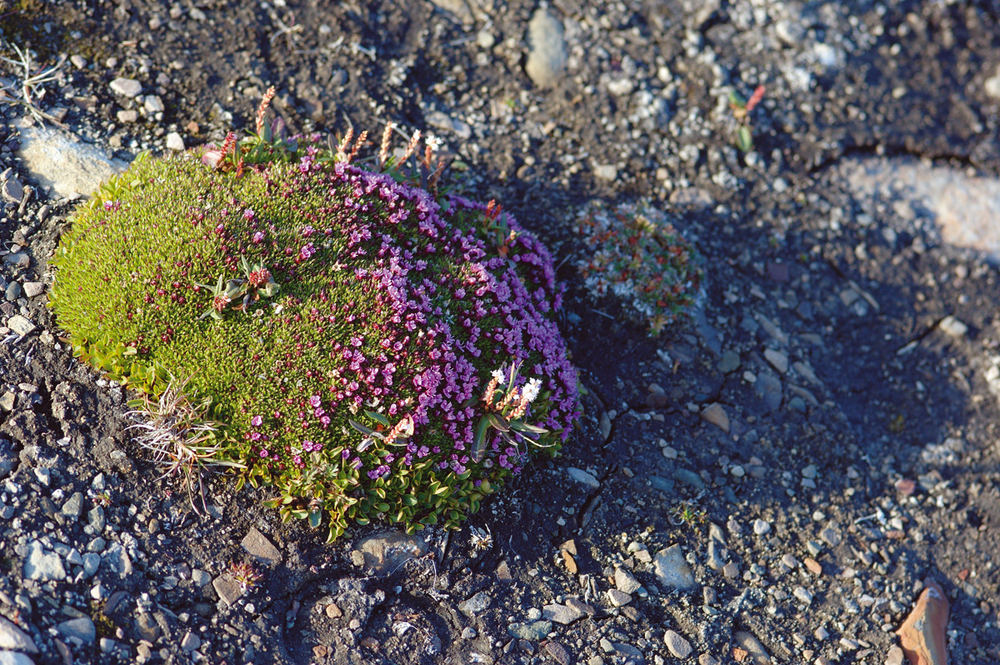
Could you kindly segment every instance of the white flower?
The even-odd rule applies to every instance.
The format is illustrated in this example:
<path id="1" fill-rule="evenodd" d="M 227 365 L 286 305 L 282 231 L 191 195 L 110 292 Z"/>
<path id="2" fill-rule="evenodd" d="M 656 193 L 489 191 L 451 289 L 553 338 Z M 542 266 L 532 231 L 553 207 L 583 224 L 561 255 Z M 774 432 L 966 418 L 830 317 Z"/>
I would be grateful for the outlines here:
<path id="1" fill-rule="evenodd" d="M 539 379 L 533 378 L 528 380 L 522 390 L 522 399 L 529 403 L 533 402 L 537 396 L 541 387 L 541 383 Z"/>
<path id="2" fill-rule="evenodd" d="M 502 369 L 497 369 L 492 371 L 492 377 L 496 382 L 501 384 L 505 382 L 505 377 Z"/>
<path id="3" fill-rule="evenodd" d="M 428 134 L 425 138 L 425 144 L 433 150 L 431 151 L 436 151 L 440 148 L 443 143 L 442 139 L 434 135 Z"/>

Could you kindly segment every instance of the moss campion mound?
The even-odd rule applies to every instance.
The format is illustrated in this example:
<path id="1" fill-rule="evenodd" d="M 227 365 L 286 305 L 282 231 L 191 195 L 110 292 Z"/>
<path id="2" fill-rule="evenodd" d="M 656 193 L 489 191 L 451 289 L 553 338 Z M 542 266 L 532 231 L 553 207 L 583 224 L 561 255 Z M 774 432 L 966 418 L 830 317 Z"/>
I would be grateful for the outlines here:
<path id="1" fill-rule="evenodd" d="M 577 380 L 552 314 L 561 301 L 547 249 L 500 210 L 456 197 L 435 199 L 426 191 L 342 162 L 322 162 L 311 148 L 290 162 L 251 166 L 235 174 L 213 170 L 191 158 L 141 159 L 76 214 L 54 260 L 58 268 L 50 303 L 79 354 L 110 374 L 156 395 L 165 392 L 165 376 L 181 378 L 192 402 L 211 401 L 206 416 L 222 424 L 215 434 L 219 460 L 245 464 L 244 479 L 275 486 L 282 515 L 307 518 L 315 525 L 326 512 L 332 539 L 352 520 L 361 523 L 380 516 L 417 528 L 440 521 L 455 525 L 507 476 L 518 472 L 532 451 L 558 449 L 578 418 Z"/>

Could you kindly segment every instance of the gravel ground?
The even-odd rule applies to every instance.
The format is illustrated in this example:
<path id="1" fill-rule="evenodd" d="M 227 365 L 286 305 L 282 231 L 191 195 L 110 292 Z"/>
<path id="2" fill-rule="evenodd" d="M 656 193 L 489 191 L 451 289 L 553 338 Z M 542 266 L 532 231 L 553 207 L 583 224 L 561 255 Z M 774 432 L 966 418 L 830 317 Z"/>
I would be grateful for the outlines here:
<path id="1" fill-rule="evenodd" d="M 204 0 L 174 2 L 0 1 L 5 57 L 29 45 L 55 78 L 31 91 L 39 122 L 17 100 L 25 72 L 13 62 L 0 62 L 0 292 L 0 663 L 208 662 L 213 663 L 901 663 L 895 633 L 930 580 L 940 584 L 952 605 L 947 637 L 951 663 L 1000 663 L 1000 449 L 996 430 L 1000 376 L 996 221 L 984 223 L 1000 206 L 1000 7 L 994 2 L 811 2 L 652 0 L 643 3 L 473 0 L 397 3 Z M 433 132 L 454 157 L 453 180 L 472 198 L 499 200 L 552 248 L 569 291 L 563 328 L 587 391 L 583 426 L 556 460 L 531 467 L 460 530 L 409 537 L 379 525 L 354 529 L 333 545 L 261 507 L 266 490 L 234 492 L 230 478 L 207 478 L 208 514 L 194 513 L 181 486 L 159 476 L 129 435 L 128 394 L 71 358 L 45 305 L 49 260 L 77 194 L 105 163 L 88 152 L 77 180 L 66 184 L 71 166 L 40 166 L 30 154 L 42 127 L 71 133 L 124 165 L 142 149 L 165 152 L 221 139 L 230 127 L 245 128 L 265 88 L 278 87 L 274 108 L 295 130 L 334 133 L 394 123 Z M 663 209 L 706 258 L 706 288 L 693 317 L 655 340 L 628 322 L 616 301 L 587 294 L 576 268 L 583 245 L 572 229 L 575 212 L 594 199 L 614 203 L 646 197 Z M 738 150 L 730 90 L 747 97 L 761 84 L 767 92 L 751 116 L 754 150 Z M 260 579 L 240 578 L 249 563 Z"/>

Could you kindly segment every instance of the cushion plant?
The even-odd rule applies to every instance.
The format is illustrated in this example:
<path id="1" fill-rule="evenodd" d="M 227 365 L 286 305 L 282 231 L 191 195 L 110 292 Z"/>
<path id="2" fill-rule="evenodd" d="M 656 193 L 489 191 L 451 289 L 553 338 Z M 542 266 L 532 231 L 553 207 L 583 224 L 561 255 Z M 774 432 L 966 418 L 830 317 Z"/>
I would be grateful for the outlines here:
<path id="1" fill-rule="evenodd" d="M 498 207 L 433 193 L 437 174 L 408 177 L 400 167 L 414 152 L 414 140 L 401 161 L 386 158 L 388 130 L 374 171 L 351 164 L 348 137 L 336 153 L 276 139 L 258 118 L 258 134 L 196 158 L 192 155 L 163 159 L 142 157 L 76 211 L 57 251 L 51 305 L 77 354 L 113 377 L 146 393 L 146 441 L 175 463 L 222 463 L 241 468 L 240 481 L 273 486 L 283 518 L 300 517 L 318 527 L 325 513 L 331 541 L 349 524 L 384 518 L 414 529 L 441 522 L 453 527 L 539 450 L 554 452 L 566 439 L 579 415 L 576 376 L 552 314 L 561 303 L 551 258 L 544 246 Z"/>

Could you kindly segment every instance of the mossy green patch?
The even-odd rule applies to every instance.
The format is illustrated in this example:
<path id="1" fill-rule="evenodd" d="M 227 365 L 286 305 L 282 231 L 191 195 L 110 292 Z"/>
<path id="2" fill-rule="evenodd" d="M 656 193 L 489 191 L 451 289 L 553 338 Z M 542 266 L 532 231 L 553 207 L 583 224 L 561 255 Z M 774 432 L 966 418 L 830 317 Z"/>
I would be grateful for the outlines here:
<path id="1" fill-rule="evenodd" d="M 556 451 L 578 418 L 575 374 L 552 315 L 560 300 L 551 258 L 537 240 L 500 211 L 455 197 L 436 200 L 425 191 L 346 164 L 320 160 L 307 149 L 297 161 L 251 166 L 234 174 L 213 170 L 191 158 L 139 159 L 76 212 L 53 260 L 58 272 L 51 293 L 52 308 L 79 356 L 117 379 L 156 396 L 179 380 L 193 403 L 209 402 L 205 417 L 224 424 L 215 435 L 219 460 L 245 466 L 243 479 L 274 486 L 278 494 L 272 502 L 287 517 L 300 517 L 317 526 L 325 511 L 331 539 L 341 533 L 351 519 L 362 524 L 377 518 L 400 522 L 413 529 L 440 522 L 456 525 L 537 450 Z"/>

